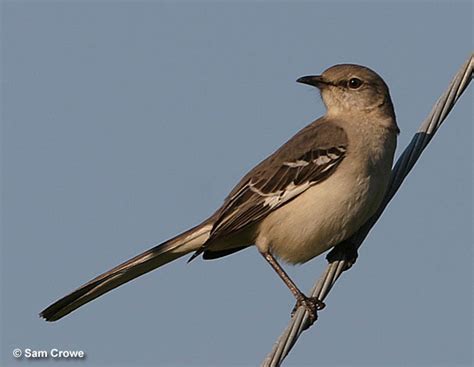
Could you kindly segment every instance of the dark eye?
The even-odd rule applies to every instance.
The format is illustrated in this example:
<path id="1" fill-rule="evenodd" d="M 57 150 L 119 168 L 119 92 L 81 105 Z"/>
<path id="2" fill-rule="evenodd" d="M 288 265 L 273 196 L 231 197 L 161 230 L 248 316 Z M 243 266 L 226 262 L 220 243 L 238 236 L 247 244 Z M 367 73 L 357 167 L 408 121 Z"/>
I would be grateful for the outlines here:
<path id="1" fill-rule="evenodd" d="M 360 79 L 356 78 L 351 78 L 348 82 L 348 87 L 351 89 L 358 89 L 363 83 Z"/>

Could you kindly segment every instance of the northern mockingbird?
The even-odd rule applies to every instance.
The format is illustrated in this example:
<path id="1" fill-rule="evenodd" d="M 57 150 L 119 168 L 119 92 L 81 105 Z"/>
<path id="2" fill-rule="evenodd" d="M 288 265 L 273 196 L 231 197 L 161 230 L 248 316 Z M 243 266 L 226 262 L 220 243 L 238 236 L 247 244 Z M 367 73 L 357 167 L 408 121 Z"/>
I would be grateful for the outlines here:
<path id="1" fill-rule="evenodd" d="M 197 226 L 121 264 L 97 277 L 56 302 L 39 314 L 48 321 L 55 321 L 95 298 L 141 275 L 194 251 L 190 260 L 202 254 L 204 259 L 213 259 L 234 253 L 254 244 L 290 289 L 297 301 L 297 306 L 303 306 L 309 311 L 311 322 L 316 319 L 317 311 L 324 306 L 319 300 L 305 296 L 280 266 L 276 258 L 292 264 L 303 263 L 348 239 L 373 215 L 383 199 L 389 181 L 398 132 L 394 111 L 387 85 L 375 72 L 365 67 L 351 64 L 332 66 L 321 75 L 300 77 L 297 82 L 317 87 L 327 110 L 326 114 L 301 130 L 280 148 L 245 175 L 226 198 L 222 206 L 209 218 Z"/>

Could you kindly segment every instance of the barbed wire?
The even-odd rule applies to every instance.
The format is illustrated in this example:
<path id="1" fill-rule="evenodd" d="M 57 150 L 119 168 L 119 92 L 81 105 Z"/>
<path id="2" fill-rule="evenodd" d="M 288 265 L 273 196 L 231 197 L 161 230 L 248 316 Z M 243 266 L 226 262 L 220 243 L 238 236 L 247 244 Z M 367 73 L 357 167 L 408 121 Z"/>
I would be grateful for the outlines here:
<path id="1" fill-rule="evenodd" d="M 386 195 L 376 214 L 348 241 L 354 248 L 358 249 L 397 191 L 434 135 L 471 81 L 473 76 L 474 57 L 472 53 L 454 77 L 445 93 L 439 98 L 432 110 L 397 161 L 392 171 L 391 181 Z M 304 330 L 308 328 L 309 315 L 304 307 L 300 307 L 294 314 L 286 328 L 282 333 L 261 365 L 263 367 L 279 367 Z M 315 297 L 323 301 L 327 296 L 341 274 L 352 265 L 350 261 L 343 259 L 330 262 L 322 275 L 312 288 L 310 296 Z"/>

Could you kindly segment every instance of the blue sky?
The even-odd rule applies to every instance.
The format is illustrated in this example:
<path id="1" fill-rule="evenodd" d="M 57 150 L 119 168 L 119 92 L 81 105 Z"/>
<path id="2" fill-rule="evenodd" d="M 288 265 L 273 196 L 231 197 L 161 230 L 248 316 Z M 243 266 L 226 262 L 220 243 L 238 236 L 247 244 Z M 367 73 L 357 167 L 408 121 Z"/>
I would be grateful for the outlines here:
<path id="1" fill-rule="evenodd" d="M 456 71 L 472 51 L 472 2 L 213 2 L 3 1 L 2 6 L 2 132 L 1 365 L 14 367 L 28 362 L 12 358 L 12 349 L 81 349 L 88 355 L 82 366 L 255 366 L 263 359 L 287 321 L 295 300 L 254 248 L 217 261 L 178 261 L 123 286 L 54 324 L 41 321 L 36 314 L 48 304 L 105 270 L 201 221 L 213 212 L 240 177 L 305 125 L 325 113 L 317 92 L 294 81 L 300 76 L 319 73 L 333 64 L 348 62 L 366 65 L 380 73 L 390 87 L 401 132 L 397 154 L 404 148 Z M 473 305 L 472 300 L 472 91 L 467 90 L 365 242 L 356 265 L 342 277 L 328 299 L 317 325 L 304 334 L 286 361 L 288 366 L 472 366 Z M 285 266 L 302 289 L 308 290 L 326 265 L 323 256 L 299 267 Z M 34 361 L 38 366 L 61 365 L 52 360 Z"/>

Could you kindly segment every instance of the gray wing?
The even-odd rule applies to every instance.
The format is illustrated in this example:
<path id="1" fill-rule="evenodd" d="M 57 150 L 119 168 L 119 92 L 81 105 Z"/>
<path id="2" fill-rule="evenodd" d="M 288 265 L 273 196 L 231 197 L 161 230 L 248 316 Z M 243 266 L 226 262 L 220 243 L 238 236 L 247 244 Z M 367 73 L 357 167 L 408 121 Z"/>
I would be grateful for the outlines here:
<path id="1" fill-rule="evenodd" d="M 208 241 L 194 254 L 193 258 L 206 250 L 210 241 L 218 237 L 226 236 L 244 229 L 248 226 L 261 220 L 274 210 L 289 202 L 309 188 L 328 178 L 334 172 L 345 156 L 348 142 L 346 134 L 342 128 L 325 118 L 321 118 L 299 132 L 278 150 L 248 173 L 232 191 L 216 214 L 216 218 Z"/>

